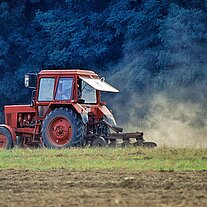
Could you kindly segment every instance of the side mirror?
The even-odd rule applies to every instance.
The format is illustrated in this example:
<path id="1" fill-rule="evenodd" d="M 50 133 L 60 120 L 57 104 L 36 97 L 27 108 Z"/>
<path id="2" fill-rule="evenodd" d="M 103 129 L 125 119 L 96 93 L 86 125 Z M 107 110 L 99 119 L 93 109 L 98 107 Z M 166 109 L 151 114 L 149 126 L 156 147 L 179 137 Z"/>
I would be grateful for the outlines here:
<path id="1" fill-rule="evenodd" d="M 31 73 L 27 73 L 25 76 L 25 80 L 24 81 L 26 89 L 27 88 L 37 89 L 36 88 L 37 74 Z"/>

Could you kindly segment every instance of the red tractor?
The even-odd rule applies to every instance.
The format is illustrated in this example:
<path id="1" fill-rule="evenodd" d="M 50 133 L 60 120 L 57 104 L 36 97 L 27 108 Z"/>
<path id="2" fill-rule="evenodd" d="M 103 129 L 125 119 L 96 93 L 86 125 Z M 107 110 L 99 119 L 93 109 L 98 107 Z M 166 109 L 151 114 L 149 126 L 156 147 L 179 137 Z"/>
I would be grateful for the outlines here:
<path id="1" fill-rule="evenodd" d="M 24 147 L 33 147 L 44 146 L 48 148 L 63 148 L 73 146 L 117 146 L 116 139 L 123 139 L 122 146 L 131 145 L 130 141 L 132 137 L 136 141 L 132 144 L 139 146 L 146 146 L 155 147 L 156 143 L 144 141 L 142 132 L 128 133 L 123 133 L 123 129 L 117 126 L 114 118 L 111 112 L 101 100 L 100 92 L 103 91 L 115 93 L 119 91 L 105 82 L 103 77 L 100 79 L 96 73 L 86 70 L 43 70 L 36 74 L 29 73 L 25 75 L 25 86 L 33 89 L 32 94 L 32 100 L 30 105 L 12 105 L 4 107 L 5 113 L 5 124 L 0 124 L 0 147 L 9 149 L 15 146 Z"/>

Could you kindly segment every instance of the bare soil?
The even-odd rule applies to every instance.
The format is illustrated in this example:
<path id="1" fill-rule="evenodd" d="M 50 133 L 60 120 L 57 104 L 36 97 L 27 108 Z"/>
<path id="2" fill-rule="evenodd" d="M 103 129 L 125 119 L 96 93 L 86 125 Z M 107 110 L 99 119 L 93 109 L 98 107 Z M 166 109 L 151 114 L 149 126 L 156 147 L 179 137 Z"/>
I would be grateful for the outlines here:
<path id="1" fill-rule="evenodd" d="M 147 206 L 189 206 L 187 207 L 196 206 L 202 207 L 207 206 L 207 171 L 185 172 L 161 172 L 145 171 L 136 173 L 114 172 L 72 172 L 62 169 L 64 170 L 44 171 L 18 170 L 0 170 L 0 206 L 20 206 L 79 206 L 89 207 L 124 206 Z"/>

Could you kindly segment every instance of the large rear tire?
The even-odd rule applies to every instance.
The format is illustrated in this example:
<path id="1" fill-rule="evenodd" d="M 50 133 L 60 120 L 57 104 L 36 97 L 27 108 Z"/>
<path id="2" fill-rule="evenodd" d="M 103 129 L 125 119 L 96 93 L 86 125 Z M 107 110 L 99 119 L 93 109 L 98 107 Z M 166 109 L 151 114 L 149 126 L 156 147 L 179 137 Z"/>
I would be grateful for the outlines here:
<path id="1" fill-rule="evenodd" d="M 45 147 L 50 148 L 64 148 L 72 146 L 79 146 L 83 143 L 84 135 L 84 125 L 81 119 L 72 109 L 64 108 L 57 108 L 49 113 L 43 123 L 42 130 L 42 137 Z"/>
<path id="2" fill-rule="evenodd" d="M 10 149 L 13 148 L 13 143 L 12 136 L 8 129 L 6 127 L 2 126 L 0 126 L 0 148 Z"/>

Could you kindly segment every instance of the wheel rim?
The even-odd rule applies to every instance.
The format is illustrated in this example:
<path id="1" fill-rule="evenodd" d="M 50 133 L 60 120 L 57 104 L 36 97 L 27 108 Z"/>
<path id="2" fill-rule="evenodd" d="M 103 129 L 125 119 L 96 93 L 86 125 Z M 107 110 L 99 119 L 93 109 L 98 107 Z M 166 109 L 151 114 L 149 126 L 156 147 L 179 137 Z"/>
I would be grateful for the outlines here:
<path id="1" fill-rule="evenodd" d="M 50 123 L 48 127 L 47 133 L 49 138 L 53 145 L 59 146 L 63 146 L 70 142 L 70 140 L 72 136 L 72 126 L 71 122 L 66 119 L 67 118 L 62 117 L 58 117 L 54 119 L 50 122 Z"/>
<path id="2" fill-rule="evenodd" d="M 1 134 L 0 135 L 0 148 L 1 148 L 5 147 L 7 143 L 7 139 L 5 135 Z"/>

